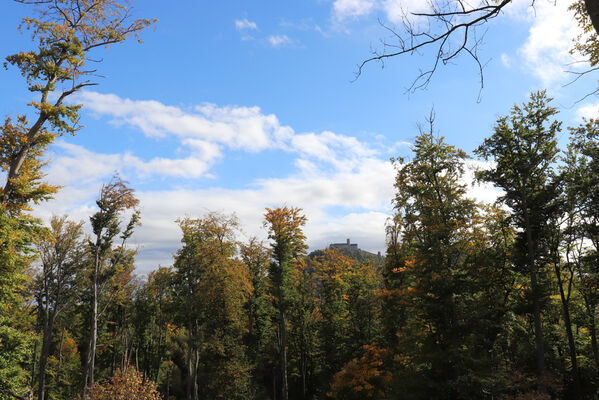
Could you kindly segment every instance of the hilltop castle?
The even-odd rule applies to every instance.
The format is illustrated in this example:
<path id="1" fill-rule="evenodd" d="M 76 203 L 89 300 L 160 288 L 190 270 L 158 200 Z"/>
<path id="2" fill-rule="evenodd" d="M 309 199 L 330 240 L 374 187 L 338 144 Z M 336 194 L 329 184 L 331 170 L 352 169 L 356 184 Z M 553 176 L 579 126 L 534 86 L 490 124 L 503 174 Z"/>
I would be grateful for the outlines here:
<path id="1" fill-rule="evenodd" d="M 358 250 L 358 244 L 354 243 L 350 243 L 350 239 L 348 238 L 346 241 L 346 243 L 334 243 L 329 245 L 329 248 L 333 248 L 353 250 Z"/>

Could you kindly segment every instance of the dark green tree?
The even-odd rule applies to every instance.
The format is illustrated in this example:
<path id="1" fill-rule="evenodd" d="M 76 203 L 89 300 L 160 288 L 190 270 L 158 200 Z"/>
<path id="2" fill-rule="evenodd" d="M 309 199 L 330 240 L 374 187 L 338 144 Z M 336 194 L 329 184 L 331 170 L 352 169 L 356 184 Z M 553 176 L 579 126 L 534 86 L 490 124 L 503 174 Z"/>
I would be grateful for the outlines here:
<path id="1" fill-rule="evenodd" d="M 57 318 L 70 306 L 77 300 L 78 291 L 77 280 L 84 266 L 85 254 L 83 239 L 82 223 L 76 223 L 68 221 L 66 216 L 61 217 L 53 217 L 50 222 L 50 232 L 43 242 L 38 246 L 41 260 L 41 268 L 36 275 L 34 285 L 34 293 L 38 310 L 38 324 L 40 328 L 42 341 L 39 359 L 38 376 L 38 400 L 44 400 L 46 391 L 46 371 L 48 358 L 51 352 L 51 347 L 54 337 L 54 329 Z"/>
<path id="2" fill-rule="evenodd" d="M 492 183 L 504 191 L 499 200 L 511 209 L 511 219 L 515 227 L 519 229 L 516 240 L 516 264 L 525 269 L 529 275 L 535 336 L 537 373 L 540 379 L 545 375 L 545 356 L 542 317 L 543 292 L 538 280 L 539 269 L 545 268 L 548 254 L 547 243 L 551 228 L 548 223 L 554 212 L 552 201 L 558 194 L 554 178 L 554 169 L 558 154 L 556 134 L 560 131 L 561 123 L 553 119 L 558 110 L 548 105 L 551 100 L 544 91 L 531 94 L 530 101 L 520 106 L 516 105 L 512 109 L 510 115 L 499 118 L 494 129 L 493 135 L 485 140 L 475 153 L 485 159 L 494 161 L 495 165 L 489 169 L 478 172 L 478 178 L 483 181 Z"/>

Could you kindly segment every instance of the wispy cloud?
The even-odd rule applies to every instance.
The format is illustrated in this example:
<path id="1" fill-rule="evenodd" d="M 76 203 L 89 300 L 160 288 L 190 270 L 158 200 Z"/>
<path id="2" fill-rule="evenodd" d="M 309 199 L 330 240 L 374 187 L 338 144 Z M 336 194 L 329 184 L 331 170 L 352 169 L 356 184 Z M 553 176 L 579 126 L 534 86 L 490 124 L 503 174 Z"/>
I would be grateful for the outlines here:
<path id="1" fill-rule="evenodd" d="M 236 29 L 240 31 L 247 30 L 258 30 L 258 27 L 256 23 L 252 21 L 250 21 L 246 18 L 238 20 L 235 20 L 235 25 Z"/>
<path id="2" fill-rule="evenodd" d="M 288 36 L 283 34 L 284 35 L 272 35 L 268 37 L 268 41 L 272 47 L 277 48 L 287 45 L 291 44 L 293 42 L 292 41 Z"/>
<path id="3" fill-rule="evenodd" d="M 553 87 L 569 78 L 565 70 L 574 68 L 569 66 L 574 60 L 573 56 L 568 53 L 572 47 L 572 39 L 578 35 L 581 31 L 573 16 L 572 12 L 568 10 L 569 2 L 559 1 L 557 2 L 544 0 L 535 2 L 535 9 L 528 9 L 528 20 L 531 24 L 527 39 L 518 51 L 524 61 L 524 67 L 533 75 L 538 78 L 544 87 Z M 522 19 L 522 15 L 514 18 Z"/>
<path id="4" fill-rule="evenodd" d="M 235 149 L 240 149 L 251 152 L 255 152 L 270 148 L 279 146 L 284 139 L 289 137 L 293 132 L 291 128 L 281 125 L 277 117 L 272 114 L 263 114 L 259 107 L 241 107 L 231 106 L 219 107 L 213 104 L 204 104 L 188 109 L 168 105 L 152 100 L 132 100 L 114 95 L 88 91 L 80 93 L 75 100 L 85 104 L 86 109 L 99 116 L 107 116 L 114 125 L 129 125 L 137 128 L 148 137 L 161 138 L 168 136 L 175 136 L 182 140 L 191 139 L 202 140 Z"/>
<path id="5" fill-rule="evenodd" d="M 398 23 L 411 13 L 422 12 L 430 9 L 430 2 L 422 0 L 335 0 L 333 4 L 333 16 L 337 22 L 349 19 L 355 19 L 367 16 L 375 12 L 383 12 L 387 20 L 393 23 Z"/>
<path id="6" fill-rule="evenodd" d="M 223 157 L 224 151 L 228 149 L 256 153 L 269 149 L 275 149 L 296 154 L 303 159 L 310 159 L 336 169 L 350 169 L 355 167 L 361 159 L 377 156 L 378 152 L 354 137 L 336 134 L 328 131 L 317 133 L 312 132 L 296 133 L 292 127 L 281 124 L 276 115 L 263 113 L 260 107 L 223 106 L 207 103 L 187 108 L 172 106 L 151 100 L 135 100 L 123 98 L 116 95 L 87 91 L 79 94 L 75 100 L 85 104 L 85 109 L 98 117 L 108 117 L 108 122 L 116 126 L 125 125 L 136 128 L 148 137 L 159 140 L 174 137 L 188 157 L 174 159 L 156 158 L 149 160 L 142 160 L 131 154 L 118 158 L 113 157 L 109 159 L 110 163 L 129 168 L 139 175 L 152 175 L 152 171 L 161 176 L 168 175 L 191 178 L 204 176 L 215 162 Z M 84 158 L 96 160 L 105 159 L 100 155 L 95 156 L 80 154 Z M 73 153 L 76 149 L 64 147 L 63 150 Z"/>
<path id="7" fill-rule="evenodd" d="M 595 102 L 597 103 L 589 103 L 585 104 L 578 108 L 577 113 L 577 115 L 581 118 L 591 119 L 595 119 L 599 118 L 599 102 Z"/>
<path id="8" fill-rule="evenodd" d="M 344 19 L 352 17 L 358 17 L 366 15 L 370 13 L 374 9 L 376 2 L 375 0 L 335 0 L 333 4 L 333 11 L 335 16 L 339 19 Z"/>
<path id="9" fill-rule="evenodd" d="M 511 60 L 510 56 L 505 53 L 502 53 L 500 57 L 500 59 L 505 68 L 510 68 L 511 66 Z"/>

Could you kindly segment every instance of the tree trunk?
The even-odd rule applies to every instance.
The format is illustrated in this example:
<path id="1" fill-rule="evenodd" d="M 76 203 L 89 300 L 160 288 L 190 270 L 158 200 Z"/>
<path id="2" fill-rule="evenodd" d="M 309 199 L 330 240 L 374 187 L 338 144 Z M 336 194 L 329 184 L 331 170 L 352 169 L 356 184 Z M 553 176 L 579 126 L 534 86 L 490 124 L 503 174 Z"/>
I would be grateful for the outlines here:
<path id="1" fill-rule="evenodd" d="M 594 312 L 595 314 L 595 307 L 591 306 L 590 304 L 586 304 L 587 314 L 589 321 L 589 329 L 590 331 L 592 348 L 597 371 L 599 371 L 599 349 L 597 339 L 595 321 Z"/>
<path id="2" fill-rule="evenodd" d="M 192 391 L 193 371 L 192 373 L 193 367 L 192 357 L 193 349 L 192 342 L 193 342 L 191 334 L 191 327 L 189 327 L 190 331 L 188 334 L 189 336 L 188 347 L 187 358 L 188 376 L 186 388 L 187 396 L 187 400 L 192 400 Z"/>
<path id="3" fill-rule="evenodd" d="M 579 371 L 577 366 L 576 349 L 571 325 L 571 321 L 569 311 L 569 302 L 566 298 L 563 287 L 560 268 L 556 262 L 554 266 L 557 279 L 564 316 L 564 322 L 568 340 L 570 356 L 572 365 L 572 369 L 576 393 L 574 394 L 578 397 L 581 392 Z"/>
<path id="4" fill-rule="evenodd" d="M 55 318 L 55 312 L 50 313 L 48 309 L 46 309 L 43 331 L 42 346 L 40 355 L 38 376 L 38 400 L 44 400 L 45 396 L 46 375 L 47 361 L 49 355 L 53 329 Z"/>
<path id="5" fill-rule="evenodd" d="M 199 349 L 195 348 L 195 356 L 194 373 L 194 377 L 193 381 L 194 387 L 193 400 L 198 400 L 199 398 L 199 393 L 198 374 L 200 357 L 199 356 Z"/>
<path id="6" fill-rule="evenodd" d="M 279 313 L 280 320 L 279 321 L 279 358 L 281 378 L 281 400 L 288 400 L 288 392 L 287 369 L 286 338 L 286 314 L 284 309 L 282 309 L 282 305 L 280 305 L 281 309 Z"/>
<path id="7" fill-rule="evenodd" d="M 170 366 L 167 367 L 166 386 L 166 396 L 165 400 L 170 400 Z"/>
<path id="8" fill-rule="evenodd" d="M 92 280 L 92 312 L 90 324 L 90 336 L 88 344 L 88 348 L 84 377 L 83 400 L 88 399 L 89 390 L 94 382 L 95 357 L 97 341 L 98 304 L 98 287 L 99 269 L 100 257 L 99 253 L 100 237 L 99 235 L 96 242 L 96 249 L 94 270 Z"/>
<path id="9" fill-rule="evenodd" d="M 544 351 L 543 344 L 543 332 L 542 328 L 540 304 L 538 296 L 537 273 L 534 245 L 531 228 L 530 217 L 527 212 L 525 215 L 528 258 L 528 264 L 531 281 L 531 288 L 533 300 L 533 311 L 535 334 L 537 374 L 541 379 L 545 373 Z"/>
<path id="10" fill-rule="evenodd" d="M 595 0 L 584 0 L 587 13 L 588 14 L 590 18 L 596 33 L 599 34 L 599 1 Z"/>

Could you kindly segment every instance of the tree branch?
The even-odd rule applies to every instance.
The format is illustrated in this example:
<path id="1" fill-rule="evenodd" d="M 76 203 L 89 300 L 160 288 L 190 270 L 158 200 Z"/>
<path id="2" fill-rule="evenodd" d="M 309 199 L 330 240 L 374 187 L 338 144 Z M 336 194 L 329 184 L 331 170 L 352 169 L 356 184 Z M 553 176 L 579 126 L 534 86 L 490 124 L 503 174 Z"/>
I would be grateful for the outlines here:
<path id="1" fill-rule="evenodd" d="M 472 35 L 476 27 L 498 16 L 502 9 L 512 2 L 512 0 L 503 0 L 496 4 L 485 3 L 481 6 L 467 9 L 463 2 L 458 1 L 456 6 L 452 0 L 446 0 L 440 5 L 436 3 L 432 4 L 433 12 L 410 13 L 413 16 L 426 18 L 428 28 L 424 30 L 415 29 L 409 18 L 404 17 L 402 22 L 404 33 L 402 34 L 378 21 L 388 31 L 398 40 L 398 44 L 393 45 L 383 42 L 383 52 L 379 54 L 375 52 L 373 56 L 363 61 L 358 65 L 354 81 L 359 78 L 366 65 L 374 61 L 382 62 L 388 58 L 411 54 L 432 45 L 436 46 L 435 58 L 430 68 L 425 71 L 421 71 L 407 91 L 426 87 L 436 71 L 440 60 L 444 65 L 461 54 L 466 53 L 474 59 L 481 75 L 481 90 L 483 85 L 482 71 L 484 64 L 480 61 L 477 50 L 481 40 Z M 453 38 L 458 36 L 458 44 L 456 49 L 452 48 Z M 400 50 L 387 53 L 387 50 L 393 48 Z M 435 27 L 440 28 L 440 32 L 432 32 Z"/>

